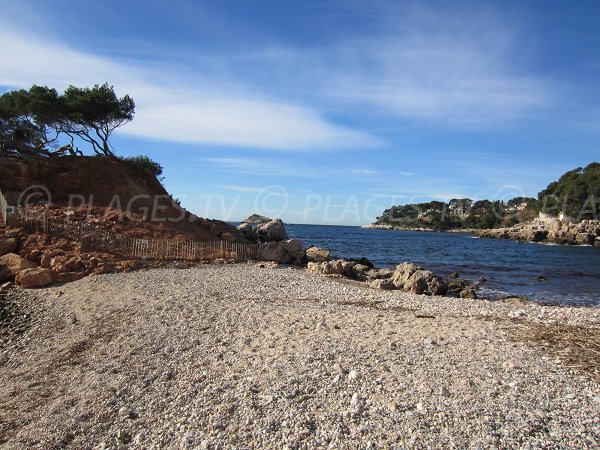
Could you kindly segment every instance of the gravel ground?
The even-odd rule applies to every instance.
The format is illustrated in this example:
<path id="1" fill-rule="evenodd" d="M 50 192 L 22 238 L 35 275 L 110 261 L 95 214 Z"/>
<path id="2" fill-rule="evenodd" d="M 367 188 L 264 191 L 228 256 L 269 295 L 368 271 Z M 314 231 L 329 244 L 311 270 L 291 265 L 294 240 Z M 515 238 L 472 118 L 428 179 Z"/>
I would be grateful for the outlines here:
<path id="1" fill-rule="evenodd" d="M 254 264 L 202 266 L 184 270 L 165 269 L 92 277 L 71 284 L 16 294 L 28 312 L 27 328 L 15 338 L 4 340 L 0 349 L 0 448 L 216 448 L 231 449 L 254 448 L 597 448 L 600 444 L 600 385 L 592 377 L 566 369 L 546 348 L 514 339 L 516 330 L 529 322 L 560 323 L 597 327 L 600 323 L 600 309 L 546 307 L 533 304 L 514 305 L 474 300 L 423 297 L 397 291 L 377 291 L 356 283 L 326 278 L 296 269 Z"/>

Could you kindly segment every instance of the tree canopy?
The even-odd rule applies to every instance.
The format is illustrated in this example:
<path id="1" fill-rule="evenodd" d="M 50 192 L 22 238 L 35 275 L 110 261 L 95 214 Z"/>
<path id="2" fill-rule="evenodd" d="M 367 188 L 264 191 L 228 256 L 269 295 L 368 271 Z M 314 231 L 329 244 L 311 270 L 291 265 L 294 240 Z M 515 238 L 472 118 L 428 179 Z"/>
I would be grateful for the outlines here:
<path id="1" fill-rule="evenodd" d="M 583 168 L 580 167 L 567 172 L 560 177 L 558 181 L 550 183 L 547 187 L 538 194 L 538 200 L 541 205 L 541 210 L 549 214 L 556 215 L 562 212 L 571 217 L 578 220 L 585 219 L 598 219 L 600 212 L 600 163 L 594 162 Z"/>
<path id="2" fill-rule="evenodd" d="M 118 98 L 113 87 L 105 83 L 91 88 L 79 88 L 71 86 L 60 96 L 55 89 L 33 85 L 28 91 L 22 90 L 8 92 L 0 96 L 0 152 L 9 153 L 50 155 L 67 151 L 75 155 L 75 140 L 79 139 L 89 144 L 95 154 L 115 157 L 109 139 L 112 133 L 119 127 L 133 119 L 135 108 L 134 100 L 128 95 Z M 70 138 L 70 145 L 57 149 L 60 135 Z"/>

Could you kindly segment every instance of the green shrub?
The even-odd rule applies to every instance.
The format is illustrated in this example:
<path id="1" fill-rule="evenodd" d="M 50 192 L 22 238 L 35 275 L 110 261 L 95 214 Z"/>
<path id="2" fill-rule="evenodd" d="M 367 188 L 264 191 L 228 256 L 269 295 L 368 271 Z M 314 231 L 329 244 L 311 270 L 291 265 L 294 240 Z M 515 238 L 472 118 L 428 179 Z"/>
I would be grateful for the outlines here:
<path id="1" fill-rule="evenodd" d="M 154 161 L 147 156 L 143 155 L 136 155 L 138 156 L 124 157 L 119 157 L 119 159 L 126 162 L 147 172 L 153 175 L 158 179 L 163 172 L 163 167 L 158 163 Z"/>

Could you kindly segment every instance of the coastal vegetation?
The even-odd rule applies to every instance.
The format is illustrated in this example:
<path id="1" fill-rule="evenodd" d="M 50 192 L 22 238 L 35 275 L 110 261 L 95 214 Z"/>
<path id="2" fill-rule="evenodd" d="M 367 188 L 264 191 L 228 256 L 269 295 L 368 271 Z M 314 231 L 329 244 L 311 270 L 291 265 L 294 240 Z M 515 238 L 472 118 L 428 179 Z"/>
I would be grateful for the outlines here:
<path id="1" fill-rule="evenodd" d="M 507 202 L 483 200 L 474 201 L 469 198 L 453 199 L 448 202 L 435 201 L 424 203 L 402 205 L 394 206 L 385 210 L 377 219 L 376 224 L 403 227 L 418 227 L 445 230 L 452 229 L 483 229 L 501 226 L 509 226 L 524 221 L 530 220 L 538 214 L 537 199 L 520 197 Z"/>
<path id="2" fill-rule="evenodd" d="M 597 220 L 600 212 L 600 163 L 594 162 L 583 168 L 580 167 L 567 172 L 560 177 L 558 181 L 550 183 L 547 188 L 540 192 L 538 196 L 538 202 L 546 212 L 555 215 L 561 212 L 578 220 L 587 219 Z"/>
<path id="3" fill-rule="evenodd" d="M 533 220 L 540 212 L 550 216 L 567 216 L 576 221 L 587 219 L 597 220 L 600 213 L 600 163 L 594 162 L 584 168 L 580 167 L 567 172 L 556 181 L 551 183 L 534 198 L 528 197 L 517 197 L 507 201 L 499 200 L 494 201 L 486 200 L 474 201 L 468 198 L 453 199 L 448 202 L 435 201 L 423 203 L 399 205 L 387 209 L 377 218 L 375 225 L 403 228 L 424 228 L 444 230 L 457 229 L 486 229 L 511 226 Z"/>
<path id="4" fill-rule="evenodd" d="M 113 132 L 122 125 L 132 120 L 135 112 L 135 103 L 130 96 L 117 97 L 113 87 L 106 83 L 89 88 L 68 87 L 60 96 L 56 89 L 34 85 L 28 90 L 23 89 L 7 92 L 0 96 L 0 154 L 35 155 L 45 156 L 70 154 L 75 156 L 84 154 L 75 146 L 76 141 L 86 143 L 95 154 L 110 157 L 115 157 L 109 140 Z M 70 143 L 61 147 L 59 138 L 67 138 Z"/>

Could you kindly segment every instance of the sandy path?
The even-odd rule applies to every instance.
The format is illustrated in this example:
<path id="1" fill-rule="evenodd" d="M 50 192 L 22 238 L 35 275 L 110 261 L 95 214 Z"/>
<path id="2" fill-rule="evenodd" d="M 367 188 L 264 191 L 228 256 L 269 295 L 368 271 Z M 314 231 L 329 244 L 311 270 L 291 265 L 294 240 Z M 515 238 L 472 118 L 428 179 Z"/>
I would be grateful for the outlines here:
<path id="1" fill-rule="evenodd" d="M 44 308 L 18 347 L 5 349 L 9 359 L 0 369 L 0 448 L 281 448 L 421 448 L 432 447 L 483 448 L 595 448 L 600 441 L 600 388 L 590 377 L 572 373 L 539 348 L 513 340 L 515 325 L 508 317 L 520 317 L 528 320 L 599 324 L 599 310 L 500 305 L 487 302 L 429 298 L 398 292 L 382 292 L 289 269 L 262 268 L 257 265 L 234 265 L 108 275 L 35 292 Z"/>

